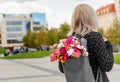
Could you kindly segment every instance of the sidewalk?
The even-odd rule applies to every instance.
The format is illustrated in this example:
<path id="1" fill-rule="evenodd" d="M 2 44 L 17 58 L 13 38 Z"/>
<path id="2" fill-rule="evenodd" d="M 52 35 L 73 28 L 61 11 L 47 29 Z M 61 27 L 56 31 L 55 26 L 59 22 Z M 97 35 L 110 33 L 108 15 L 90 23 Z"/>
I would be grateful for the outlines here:
<path id="1" fill-rule="evenodd" d="M 49 61 L 49 57 L 43 57 L 45 58 L 29 59 L 20 59 L 8 60 L 0 59 L 0 82 L 65 82 L 65 79 L 64 74 L 60 73 L 58 69 L 58 63 L 56 62 L 51 62 Z M 108 74 L 110 81 L 111 82 L 120 82 L 120 65 L 116 65 L 115 63 L 113 70 L 110 72 Z"/>

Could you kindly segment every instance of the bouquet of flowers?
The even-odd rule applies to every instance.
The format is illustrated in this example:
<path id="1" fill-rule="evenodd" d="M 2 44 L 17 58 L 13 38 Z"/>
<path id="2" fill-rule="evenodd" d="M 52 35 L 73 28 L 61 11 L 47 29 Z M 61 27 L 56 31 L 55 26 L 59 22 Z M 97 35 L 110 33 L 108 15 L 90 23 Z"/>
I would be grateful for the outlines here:
<path id="1" fill-rule="evenodd" d="M 59 43 L 55 49 L 53 51 L 51 55 L 50 53 L 50 61 L 53 61 L 58 60 L 59 62 L 64 63 L 65 61 L 70 59 L 71 58 L 79 58 L 82 54 L 84 56 L 88 56 L 88 53 L 85 47 L 81 45 L 81 43 L 77 37 L 73 36 L 72 36 L 70 37 L 69 37 L 65 39 L 61 39 Z"/>

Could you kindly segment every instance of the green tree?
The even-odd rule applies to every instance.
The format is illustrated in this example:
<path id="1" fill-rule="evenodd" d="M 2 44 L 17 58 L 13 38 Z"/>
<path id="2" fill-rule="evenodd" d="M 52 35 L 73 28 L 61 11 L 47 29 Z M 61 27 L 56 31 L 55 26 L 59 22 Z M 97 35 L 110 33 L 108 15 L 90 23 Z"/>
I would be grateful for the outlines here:
<path id="1" fill-rule="evenodd" d="M 38 46 L 42 44 L 45 44 L 45 34 L 46 34 L 44 30 L 40 30 L 37 34 L 35 40 L 35 45 Z"/>
<path id="2" fill-rule="evenodd" d="M 111 24 L 111 26 L 106 33 L 107 38 L 112 42 L 112 44 L 116 45 L 120 45 L 120 22 L 117 20 L 115 20 L 113 24 L 112 26 Z"/>
<path id="3" fill-rule="evenodd" d="M 28 47 L 37 47 L 35 43 L 36 34 L 38 33 L 32 32 L 31 31 L 28 42 Z"/>
<path id="4" fill-rule="evenodd" d="M 60 26 L 60 32 L 62 33 L 62 37 L 65 38 L 67 37 L 67 34 L 70 29 L 70 25 L 69 25 L 66 23 L 62 24 Z"/>
<path id="5" fill-rule="evenodd" d="M 29 47 L 36 47 L 35 41 L 36 35 L 36 34 L 37 33 L 28 31 L 27 33 L 23 38 L 23 42 L 24 46 Z"/>
<path id="6" fill-rule="evenodd" d="M 98 29 L 98 33 L 99 31 L 104 37 L 104 32 L 103 28 L 99 27 Z"/>
<path id="7" fill-rule="evenodd" d="M 45 40 L 44 41 L 46 45 L 53 45 L 55 43 L 55 39 L 56 33 L 54 29 L 52 29 L 48 31 L 47 32 L 45 36 Z"/>
<path id="8" fill-rule="evenodd" d="M 24 35 L 22 39 L 23 41 L 23 45 L 27 47 L 29 46 L 28 42 L 29 43 L 30 32 L 31 33 L 29 30 L 25 36 Z"/>
<path id="9" fill-rule="evenodd" d="M 55 42 L 58 43 L 60 39 L 63 39 L 67 37 L 67 33 L 68 33 L 70 29 L 70 25 L 66 24 L 68 23 L 64 23 L 60 25 L 60 28 L 56 35 Z"/>

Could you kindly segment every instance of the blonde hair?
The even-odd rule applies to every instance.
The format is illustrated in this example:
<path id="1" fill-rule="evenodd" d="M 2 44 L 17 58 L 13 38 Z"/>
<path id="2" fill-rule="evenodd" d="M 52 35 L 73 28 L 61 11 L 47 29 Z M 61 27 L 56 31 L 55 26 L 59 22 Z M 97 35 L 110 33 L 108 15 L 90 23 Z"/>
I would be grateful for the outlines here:
<path id="1" fill-rule="evenodd" d="M 97 16 L 94 10 L 93 9 L 93 8 L 86 4 L 81 4 L 77 6 L 74 11 L 72 18 L 71 32 L 80 33 L 82 35 L 84 35 L 92 31 L 97 31 L 98 24 L 97 17 Z"/>

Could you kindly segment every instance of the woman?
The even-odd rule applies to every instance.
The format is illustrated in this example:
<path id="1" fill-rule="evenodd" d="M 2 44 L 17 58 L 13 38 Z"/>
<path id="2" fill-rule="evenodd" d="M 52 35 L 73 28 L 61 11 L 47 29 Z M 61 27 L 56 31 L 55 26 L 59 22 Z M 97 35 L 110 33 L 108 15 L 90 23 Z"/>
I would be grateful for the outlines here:
<path id="1" fill-rule="evenodd" d="M 96 13 L 95 12 L 89 5 L 85 4 L 81 4 L 79 5 L 75 8 L 72 19 L 71 33 L 70 31 L 71 35 L 73 32 L 82 34 L 87 41 L 87 45 L 89 54 L 89 58 L 90 64 L 91 65 L 94 76 L 95 80 L 96 79 L 98 67 L 100 67 L 100 68 L 102 72 L 102 74 L 103 82 L 109 82 L 108 78 L 105 72 L 107 72 L 111 70 L 113 66 L 114 59 L 113 58 L 113 51 L 111 43 L 105 38 L 103 38 L 101 34 L 98 32 L 97 31 L 98 24 L 97 19 Z M 61 72 L 65 72 L 64 71 L 62 67 L 61 63 L 59 63 L 59 68 Z"/>

